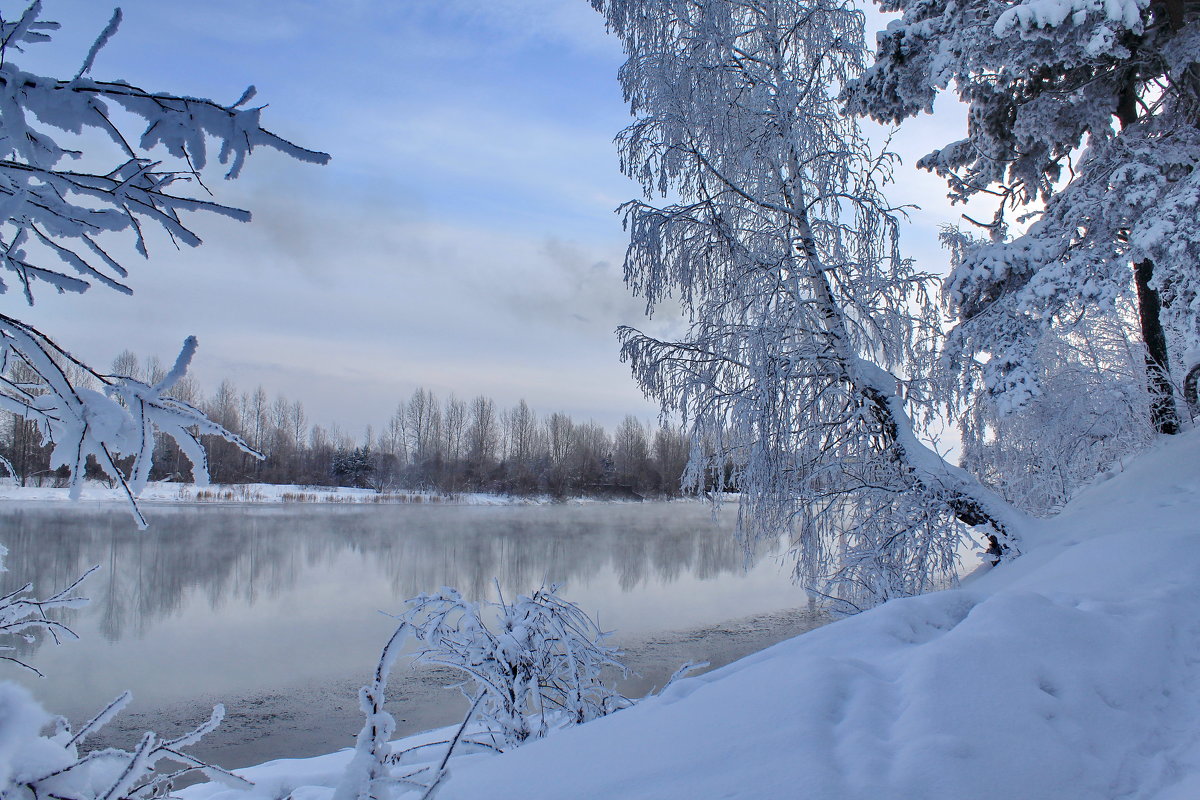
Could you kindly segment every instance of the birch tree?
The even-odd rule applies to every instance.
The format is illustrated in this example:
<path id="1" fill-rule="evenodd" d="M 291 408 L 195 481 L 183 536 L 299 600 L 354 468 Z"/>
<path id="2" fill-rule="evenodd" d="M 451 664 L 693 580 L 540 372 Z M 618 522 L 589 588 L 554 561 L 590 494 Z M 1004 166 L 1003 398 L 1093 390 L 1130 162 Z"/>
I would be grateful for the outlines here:
<path id="1" fill-rule="evenodd" d="M 927 589 L 952 572 L 961 523 L 984 527 L 995 550 L 1017 547 L 1026 518 L 968 473 L 946 462 L 918 438 L 910 409 L 920 423 L 932 400 L 922 374 L 937 322 L 928 282 L 896 249 L 897 214 L 879 190 L 890 177 L 892 155 L 871 152 L 852 118 L 843 115 L 837 95 L 864 68 L 863 13 L 844 0 L 592 0 L 629 55 L 618 75 L 636 121 L 617 137 L 622 170 L 665 204 L 634 200 L 620 207 L 630 238 L 625 264 L 626 282 L 652 312 L 669 297 L 681 303 L 691 321 L 686 337 L 667 342 L 631 328 L 621 328 L 622 353 L 643 389 L 688 423 L 695 445 L 687 479 L 698 490 L 730 460 L 740 492 L 739 534 L 748 548 L 759 538 L 792 533 L 799 580 L 853 609 Z"/>

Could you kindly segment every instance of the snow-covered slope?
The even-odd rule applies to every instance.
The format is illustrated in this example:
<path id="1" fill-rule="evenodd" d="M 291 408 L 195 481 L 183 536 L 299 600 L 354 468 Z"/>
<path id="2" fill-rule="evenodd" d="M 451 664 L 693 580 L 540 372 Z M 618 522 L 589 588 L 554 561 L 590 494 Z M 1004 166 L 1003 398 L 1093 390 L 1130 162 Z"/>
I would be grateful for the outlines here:
<path id="1" fill-rule="evenodd" d="M 971 580 L 960 589 L 899 601 L 795 638 L 719 670 L 675 684 L 662 697 L 501 756 L 472 756 L 456 762 L 438 800 L 709 798 L 1036 800 L 1040 798 L 1154 798 L 1168 800 L 1200 796 L 1200 435 L 1187 435 L 1146 454 L 1124 472 L 1085 491 L 1059 516 L 1036 531 L 1023 558 Z M 248 773 L 276 786 L 287 768 L 277 763 Z"/>
<path id="2" fill-rule="evenodd" d="M 703 676 L 674 685 L 662 698 L 498 758 L 461 766 L 438 800 L 466 798 L 851 798 L 976 799 L 1200 797 L 1200 752 L 1200 438 L 1192 435 L 1145 455 L 1123 474 L 1087 490 L 1058 518 L 1045 524 L 1026 556 L 957 590 L 899 601 L 815 631 Z"/>

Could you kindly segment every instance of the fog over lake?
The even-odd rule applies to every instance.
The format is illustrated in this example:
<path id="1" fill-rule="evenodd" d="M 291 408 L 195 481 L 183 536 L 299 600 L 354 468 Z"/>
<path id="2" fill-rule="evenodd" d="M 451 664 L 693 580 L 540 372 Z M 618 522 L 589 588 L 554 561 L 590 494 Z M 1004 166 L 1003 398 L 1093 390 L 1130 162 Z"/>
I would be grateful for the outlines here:
<path id="1" fill-rule="evenodd" d="M 31 686 L 48 709 L 80 722 L 125 689 L 133 689 L 135 701 L 109 736 L 150 728 L 166 733 L 201 717 L 204 703 L 225 702 L 230 719 L 207 743 L 227 767 L 280 756 L 324 752 L 346 745 L 358 724 L 354 689 L 365 681 L 395 622 L 380 612 L 398 612 L 407 597 L 451 585 L 472 598 L 495 598 L 495 580 L 507 598 L 554 582 L 566 585 L 561 594 L 600 619 L 640 675 L 622 684 L 631 694 L 645 692 L 688 658 L 724 662 L 816 623 L 799 613 L 778 613 L 807 606 L 779 559 L 764 556 L 748 567 L 731 533 L 735 509 L 729 507 L 716 522 L 702 502 L 491 507 L 415 505 L 152 506 L 150 532 L 137 533 L 124 509 L 113 508 L 13 506 L 0 520 L 0 541 L 10 550 L 0 584 L 7 592 L 28 579 L 41 597 L 64 586 L 95 563 L 102 567 L 80 589 L 93 603 L 62 617 L 82 638 L 55 646 L 43 638 L 18 652 L 46 675 L 43 680 L 0 662 L 0 671 Z M 391 695 L 402 732 L 447 723 L 460 711 L 447 674 L 414 675 L 402 663 Z"/>

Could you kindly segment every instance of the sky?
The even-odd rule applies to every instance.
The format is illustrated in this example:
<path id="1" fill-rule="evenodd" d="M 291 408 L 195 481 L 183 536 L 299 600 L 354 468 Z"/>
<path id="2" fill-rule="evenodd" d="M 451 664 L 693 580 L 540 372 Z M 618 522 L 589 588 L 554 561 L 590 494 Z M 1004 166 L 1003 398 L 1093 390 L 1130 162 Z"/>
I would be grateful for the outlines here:
<path id="1" fill-rule="evenodd" d="M 620 172 L 612 138 L 631 121 L 615 78 L 623 53 L 585 0 L 291 0 L 287 2 L 125 0 L 121 29 L 96 60 L 93 77 L 123 79 L 146 88 L 231 102 L 254 83 L 266 127 L 300 145 L 332 154 L 327 167 L 302 164 L 268 151 L 254 153 L 239 181 L 207 180 L 218 201 L 252 211 L 248 225 L 213 216 L 192 216 L 190 223 L 205 245 L 178 251 L 162 237 L 152 240 L 148 263 L 128 250 L 132 298 L 96 287 L 81 296 L 41 292 L 30 310 L 18 294 L 0 295 L 5 312 L 37 325 L 79 357 L 105 368 L 122 349 L 170 362 L 187 334 L 201 341 L 192 372 L 208 392 L 223 379 L 303 402 L 311 420 L 359 436 L 369 423 L 378 429 L 417 386 L 465 398 L 483 393 L 507 408 L 523 397 L 541 413 L 560 410 L 612 426 L 628 412 L 650 421 L 656 413 L 620 362 L 614 328 L 623 324 L 670 332 L 682 323 L 662 314 L 647 324 L 641 303 L 622 286 L 621 265 L 626 242 L 615 207 L 640 193 Z M 893 144 L 905 160 L 890 195 L 894 202 L 921 204 L 905 234 L 905 250 L 930 271 L 944 271 L 946 258 L 936 245 L 937 225 L 959 218 L 944 202 L 944 185 L 911 166 L 929 147 L 956 139 L 962 116 L 953 107 L 908 123 Z M 64 24 L 52 43 L 34 46 L 19 63 L 24 69 L 69 77 L 112 12 L 97 0 L 44 0 L 45 17 Z"/>

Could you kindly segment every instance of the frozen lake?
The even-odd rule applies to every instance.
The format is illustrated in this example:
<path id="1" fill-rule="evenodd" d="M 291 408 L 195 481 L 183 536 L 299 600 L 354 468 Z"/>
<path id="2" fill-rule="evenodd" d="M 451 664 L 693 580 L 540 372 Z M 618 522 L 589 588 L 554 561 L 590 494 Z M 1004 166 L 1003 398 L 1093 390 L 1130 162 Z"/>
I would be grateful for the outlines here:
<path id="1" fill-rule="evenodd" d="M 704 503 L 676 502 L 492 507 L 406 505 L 150 506 L 151 532 L 137 533 L 123 508 L 9 506 L 0 517 L 0 542 L 9 548 L 8 573 L 0 576 L 5 591 L 30 580 L 41 597 L 64 586 L 94 563 L 103 567 L 80 589 L 93 603 L 65 618 L 82 640 L 26 646 L 19 653 L 48 676 L 42 680 L 0 661 L 0 676 L 26 683 L 49 710 L 82 722 L 124 689 L 133 689 L 134 702 L 101 743 L 130 746 L 142 729 L 170 733 L 206 717 L 205 704 L 225 702 L 228 722 L 194 751 L 230 768 L 279 757 L 317 754 L 350 745 L 360 723 L 355 689 L 366 680 L 394 624 L 383 612 L 399 611 L 405 598 L 446 585 L 458 588 L 469 598 L 494 597 L 493 578 L 508 597 L 550 583 L 566 584 L 561 594 L 599 618 L 638 675 L 621 686 L 632 696 L 642 694 L 687 660 L 729 661 L 818 624 L 778 558 L 762 557 L 748 569 L 731 535 L 733 507 L 715 523 Z M 449 723 L 465 708 L 445 673 L 413 672 L 400 663 L 389 696 L 400 734 Z"/>

